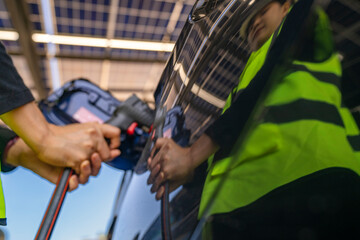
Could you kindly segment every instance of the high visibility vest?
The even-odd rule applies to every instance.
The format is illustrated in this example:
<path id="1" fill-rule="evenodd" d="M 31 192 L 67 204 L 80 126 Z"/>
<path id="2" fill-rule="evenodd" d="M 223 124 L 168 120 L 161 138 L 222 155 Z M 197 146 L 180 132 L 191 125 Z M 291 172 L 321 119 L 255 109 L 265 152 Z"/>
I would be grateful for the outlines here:
<path id="1" fill-rule="evenodd" d="M 342 167 L 351 169 L 360 174 L 360 159 L 355 145 L 350 141 L 356 141 L 359 135 L 359 131 L 349 111 L 341 106 L 340 80 L 342 72 L 338 56 L 335 52 L 332 56 L 320 62 L 311 62 L 293 61 L 286 71 L 277 76 L 280 81 L 267 96 L 264 103 L 266 108 L 262 121 L 249 133 L 241 148 L 235 149 L 232 156 L 212 163 L 211 157 L 210 164 L 202 195 L 199 212 L 199 218 L 203 215 L 205 209 L 212 200 L 214 200 L 209 214 L 224 213 L 246 206 L 273 190 L 302 177 L 321 170 L 332 167 Z M 252 54 L 240 78 L 240 82 L 234 92 L 245 89 L 264 63 L 272 39 L 270 38 L 260 49 Z M 318 11 L 319 19 L 317 25 L 317 32 L 326 32 L 325 37 L 331 37 L 328 27 L 328 20 L 324 12 Z M 214 198 L 214 194 L 226 171 L 228 176 Z M 224 112 L 231 104 L 231 93 L 225 105 Z"/>
<path id="2" fill-rule="evenodd" d="M 0 225 L 6 225 L 6 214 L 5 203 L 3 191 L 1 179 L 0 177 Z M 1 170 L 1 163 L 0 165 L 0 172 Z"/>

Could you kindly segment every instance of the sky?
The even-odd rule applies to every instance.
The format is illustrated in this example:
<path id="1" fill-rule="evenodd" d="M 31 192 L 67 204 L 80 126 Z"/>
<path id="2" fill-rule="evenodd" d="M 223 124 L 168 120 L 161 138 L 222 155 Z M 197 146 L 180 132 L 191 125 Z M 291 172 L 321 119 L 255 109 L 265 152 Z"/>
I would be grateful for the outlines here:
<path id="1" fill-rule="evenodd" d="M 99 235 L 106 233 L 112 214 L 115 199 L 124 171 L 115 169 L 103 163 L 99 176 L 90 179 L 88 184 L 80 186 L 77 190 L 67 194 L 53 232 L 51 238 L 53 240 L 74 240 L 97 239 Z M 30 171 L 19 167 L 12 172 L 1 175 L 2 182 L 4 190 L 6 204 L 8 225 L 0 228 L 6 233 L 6 240 L 19 240 L 34 239 L 55 187 L 55 185 L 41 178 Z"/>

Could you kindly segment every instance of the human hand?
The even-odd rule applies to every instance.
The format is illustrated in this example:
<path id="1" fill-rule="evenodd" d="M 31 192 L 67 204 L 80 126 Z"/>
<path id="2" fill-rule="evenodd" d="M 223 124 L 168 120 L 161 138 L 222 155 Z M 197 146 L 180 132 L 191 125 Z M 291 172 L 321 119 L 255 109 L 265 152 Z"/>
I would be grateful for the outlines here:
<path id="1" fill-rule="evenodd" d="M 18 139 L 18 140 L 8 151 L 6 159 L 6 163 L 15 166 L 21 166 L 30 170 L 47 180 L 55 184 L 64 168 L 51 165 L 40 160 L 32 149 L 26 145 L 26 144 L 22 139 Z M 87 183 L 90 175 L 96 176 L 98 172 L 96 173 L 91 171 L 90 162 L 88 161 L 83 161 L 80 166 L 80 175 L 72 175 L 69 181 L 69 191 L 73 191 L 78 187 L 79 183 L 83 184 Z M 91 163 L 95 162 L 99 160 L 97 155 L 93 154 L 91 158 Z"/>
<path id="2" fill-rule="evenodd" d="M 156 142 L 151 152 L 151 156 L 148 160 L 148 168 L 151 172 L 147 182 L 148 184 L 152 184 L 151 192 L 156 193 L 156 198 L 157 200 L 161 199 L 165 189 L 163 185 L 167 180 L 169 183 L 169 188 L 170 192 L 192 179 L 194 171 L 194 167 L 192 163 L 192 159 L 190 153 L 190 148 L 183 148 L 178 145 L 171 139 L 163 138 L 159 138 Z M 158 150 L 157 154 L 154 157 L 154 153 Z"/>
<path id="3" fill-rule="evenodd" d="M 35 151 L 40 160 L 51 165 L 65 167 L 70 167 L 74 169 L 77 174 L 81 173 L 80 165 L 85 161 L 90 161 L 91 172 L 94 176 L 98 173 L 101 165 L 101 161 L 107 161 L 117 156 L 121 153 L 117 148 L 120 144 L 120 130 L 117 128 L 107 124 L 91 123 L 83 123 L 81 124 L 72 124 L 65 126 L 61 126 L 49 125 L 52 133 L 47 136 L 47 138 L 42 141 L 42 145 Z M 110 145 L 107 144 L 104 137 L 110 139 Z"/>
<path id="4" fill-rule="evenodd" d="M 93 123 L 73 124 L 61 127 L 49 124 L 35 103 L 31 102 L 3 114 L 0 117 L 13 131 L 17 133 L 36 154 L 39 159 L 44 162 L 54 166 L 69 167 L 73 168 L 77 174 L 80 174 L 80 166 L 84 161 L 88 161 L 95 157 L 91 155 L 98 152 L 99 162 L 108 160 L 119 155 L 120 151 L 116 149 L 120 144 L 120 129 L 106 124 Z M 98 172 L 100 168 L 100 164 L 91 164 L 92 172 Z M 110 139 L 110 146 L 107 145 L 104 137 Z"/>

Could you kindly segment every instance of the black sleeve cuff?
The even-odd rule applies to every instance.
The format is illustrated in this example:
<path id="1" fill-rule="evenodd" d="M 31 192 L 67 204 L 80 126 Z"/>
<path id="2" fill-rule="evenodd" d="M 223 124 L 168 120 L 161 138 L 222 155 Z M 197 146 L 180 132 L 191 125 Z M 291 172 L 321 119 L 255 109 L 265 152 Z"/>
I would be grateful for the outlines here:
<path id="1" fill-rule="evenodd" d="M 9 141 L 17 136 L 14 132 L 6 128 L 2 127 L 0 127 L 0 141 L 1 165 L 1 171 L 3 172 L 7 172 L 11 171 L 16 168 L 16 167 L 6 164 L 3 161 L 3 156 L 6 146 Z"/>

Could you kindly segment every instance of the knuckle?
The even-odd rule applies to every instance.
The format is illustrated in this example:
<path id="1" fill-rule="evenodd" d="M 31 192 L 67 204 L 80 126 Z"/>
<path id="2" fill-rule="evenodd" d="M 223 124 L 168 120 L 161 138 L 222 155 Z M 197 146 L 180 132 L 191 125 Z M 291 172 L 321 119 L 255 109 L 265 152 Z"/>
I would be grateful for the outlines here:
<path id="1" fill-rule="evenodd" d="M 97 133 L 97 129 L 94 127 L 92 126 L 88 128 L 87 133 L 91 136 L 95 136 Z"/>

